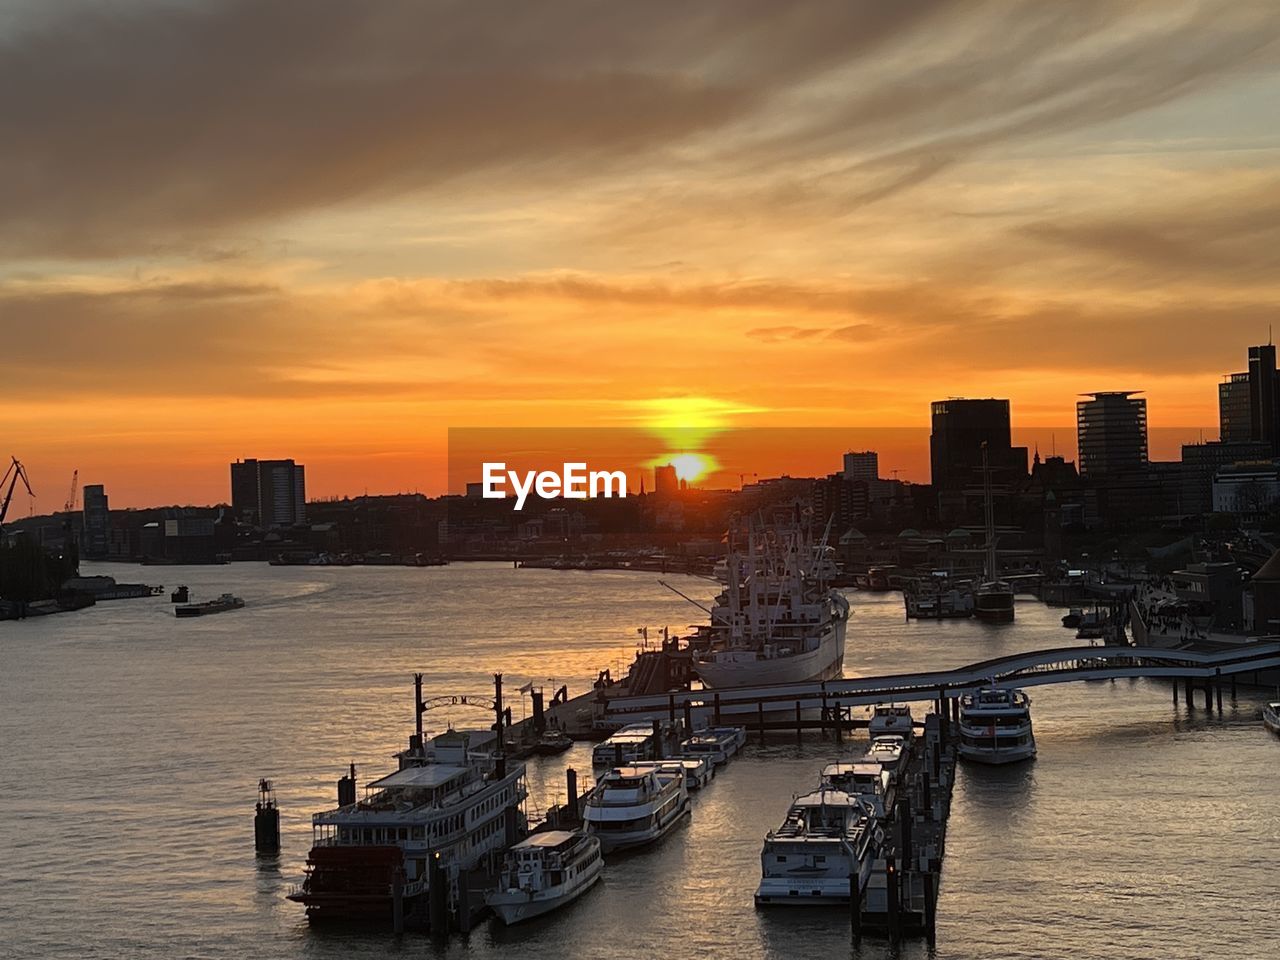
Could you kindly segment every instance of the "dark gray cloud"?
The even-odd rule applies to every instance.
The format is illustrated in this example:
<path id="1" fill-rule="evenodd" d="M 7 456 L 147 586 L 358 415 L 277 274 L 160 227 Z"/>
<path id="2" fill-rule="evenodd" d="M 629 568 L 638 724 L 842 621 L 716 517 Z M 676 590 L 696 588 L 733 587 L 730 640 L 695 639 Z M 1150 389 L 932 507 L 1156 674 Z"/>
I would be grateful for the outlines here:
<path id="1" fill-rule="evenodd" d="M 1280 20 L 1263 7 L 1213 1 L 1157 19 L 1168 5 L 1143 3 L 1134 17 L 1110 3 L 950 2 L 715 0 L 699 3 L 601 3 L 584 0 L 526 3 L 313 0 L 305 4 L 230 0 L 218 3 L 121 3 L 48 12 L 0 37 L 0 245 L 9 255 L 118 256 L 210 244 L 228 229 L 314 209 L 429 190 L 462 192 L 502 185 L 547 192 L 626 168 L 654 169 L 690 179 L 784 169 L 793 161 L 846 157 L 849 165 L 836 193 L 846 207 L 868 203 L 926 179 L 976 149 L 1122 116 L 1166 101 L 1263 56 L 1277 36 Z M 673 149 L 710 132 L 734 133 L 690 160 Z"/>

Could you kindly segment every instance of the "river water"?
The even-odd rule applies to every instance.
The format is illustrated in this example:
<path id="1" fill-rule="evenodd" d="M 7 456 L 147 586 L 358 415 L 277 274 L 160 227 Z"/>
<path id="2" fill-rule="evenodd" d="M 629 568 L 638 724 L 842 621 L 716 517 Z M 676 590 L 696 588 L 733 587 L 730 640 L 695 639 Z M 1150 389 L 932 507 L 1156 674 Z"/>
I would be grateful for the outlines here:
<path id="1" fill-rule="evenodd" d="M 500 563 L 422 569 L 231 566 L 169 569 L 85 564 L 85 572 L 188 583 L 201 599 L 231 590 L 248 601 L 243 611 L 177 622 L 167 598 L 114 601 L 74 613 L 0 626 L 0 956 L 172 958 L 447 956 L 461 958 L 886 957 L 888 946 L 870 939 L 854 947 L 843 911 L 758 912 L 753 906 L 761 839 L 839 748 L 818 736 L 777 735 L 750 747 L 695 799 L 691 820 L 654 849 L 610 865 L 605 881 L 569 910 L 508 931 L 490 922 L 440 948 L 425 936 L 311 929 L 284 893 L 301 878 L 313 811 L 334 805 L 336 780 L 354 760 L 361 784 L 389 770 L 412 728 L 412 672 L 423 671 L 427 694 L 491 694 L 491 673 L 502 670 L 517 717 L 525 706 L 512 691 L 529 680 L 582 692 L 600 667 L 629 662 L 638 626 L 688 625 L 699 612 L 657 585 L 654 574 L 511 569 Z M 1274 957 L 1279 949 L 1280 743 L 1258 720 L 1267 691 L 1242 688 L 1220 717 L 1172 703 L 1168 685 L 1124 680 L 1031 689 L 1039 759 L 1012 769 L 961 768 L 954 795 L 938 913 L 936 957 L 1233 958 Z M 954 666 L 1017 651 L 1075 642 L 1059 624 L 1061 611 L 1020 599 L 1017 624 L 905 623 L 899 594 L 854 594 L 846 675 Z M 254 857 L 252 813 L 258 777 L 273 777 L 283 814 L 283 854 L 268 861 Z M 533 806 L 557 799 L 566 765 L 589 770 L 588 747 L 580 744 L 567 754 L 528 765 Z M 708 582 L 668 577 L 696 598 L 710 595 Z M 931 956 L 918 941 L 902 946 L 903 958 Z M 450 719 L 480 725 L 488 716 L 462 713 Z M 429 713 L 428 729 L 451 718 Z"/>

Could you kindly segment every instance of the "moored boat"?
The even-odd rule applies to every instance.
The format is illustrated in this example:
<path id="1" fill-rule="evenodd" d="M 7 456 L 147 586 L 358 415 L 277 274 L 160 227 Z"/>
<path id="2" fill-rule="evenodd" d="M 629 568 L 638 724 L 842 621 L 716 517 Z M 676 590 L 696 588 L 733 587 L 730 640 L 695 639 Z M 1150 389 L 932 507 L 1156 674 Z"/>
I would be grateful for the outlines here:
<path id="1" fill-rule="evenodd" d="M 664 770 L 656 764 L 618 767 L 601 777 L 584 802 L 583 818 L 589 833 L 599 837 L 602 851 L 606 853 L 646 845 L 659 839 L 672 829 L 689 810 L 685 771 Z"/>
<path id="2" fill-rule="evenodd" d="M 892 735 L 902 737 L 904 743 L 909 742 L 914 732 L 912 715 L 909 706 L 904 704 L 879 704 L 874 707 L 868 726 L 869 738 L 873 741 L 880 737 Z"/>
<path id="3" fill-rule="evenodd" d="M 588 890 L 602 876 L 603 862 L 599 838 L 580 831 L 549 831 L 534 834 L 512 847 L 506 855 L 497 888 L 485 895 L 486 904 L 508 925 L 542 915 L 571 903 Z"/>
<path id="4" fill-rule="evenodd" d="M 993 688 L 984 688 L 960 698 L 959 725 L 960 741 L 958 752 L 962 758 L 989 764 L 1004 764 L 1035 758 L 1036 746 L 1032 728 L 1029 697 L 1022 691 Z"/>
<path id="5" fill-rule="evenodd" d="M 761 881 L 754 896 L 757 906 L 788 905 L 824 905 L 850 902 L 850 877 L 857 877 L 858 887 L 864 887 L 873 867 L 877 849 L 874 806 L 863 797 L 825 785 L 794 800 L 782 825 L 766 835 L 761 854 Z"/>
<path id="6" fill-rule="evenodd" d="M 305 905 L 308 919 L 314 922 L 332 920 L 392 920 L 394 884 L 399 883 L 406 915 L 423 913 L 417 906 L 429 894 L 430 860 L 438 857 L 445 876 L 463 874 L 526 836 L 524 765 L 508 764 L 500 752 L 495 732 L 487 731 L 447 731 L 425 744 L 415 734 L 408 749 L 398 755 L 400 769 L 367 785 L 365 799 L 356 800 L 353 777 L 344 797 L 341 782 L 339 807 L 312 816 L 313 844 L 307 858 L 307 873 L 301 885 L 289 894 L 289 899 Z"/>
<path id="7" fill-rule="evenodd" d="M 1275 733 L 1280 733 L 1280 702 L 1270 702 L 1263 708 L 1262 715 L 1263 721 L 1267 728 Z"/>

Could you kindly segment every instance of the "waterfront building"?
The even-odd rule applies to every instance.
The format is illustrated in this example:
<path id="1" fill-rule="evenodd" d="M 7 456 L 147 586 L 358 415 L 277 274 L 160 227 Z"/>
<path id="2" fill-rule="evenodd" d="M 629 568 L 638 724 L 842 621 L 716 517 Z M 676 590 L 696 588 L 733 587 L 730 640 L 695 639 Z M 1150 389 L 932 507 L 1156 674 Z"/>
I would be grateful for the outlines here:
<path id="1" fill-rule="evenodd" d="M 276 460 L 258 460 L 250 458 L 230 464 L 232 505 L 235 517 L 263 528 L 289 526 L 305 522 L 306 511 L 304 466 L 290 459 Z"/>
<path id="2" fill-rule="evenodd" d="M 1213 512 L 1256 516 L 1268 512 L 1280 499 L 1280 466 L 1274 461 L 1268 461 L 1239 463 L 1222 467 L 1216 473 L 1213 480 Z"/>
<path id="3" fill-rule="evenodd" d="M 1133 395 L 1138 391 L 1111 391 L 1084 394 L 1092 399 L 1077 402 L 1079 470 L 1081 477 L 1092 478 L 1126 471 L 1139 470 L 1147 465 L 1148 453 L 1146 400 Z"/>
<path id="4" fill-rule="evenodd" d="M 1007 399 L 973 399 L 954 398 L 931 403 L 931 422 L 930 455 L 932 484 L 937 491 L 952 490 L 982 483 L 983 447 L 987 449 L 992 484 L 997 486 L 1017 484 L 1027 476 L 1027 448 L 1011 446 L 1010 405 Z"/>
<path id="5" fill-rule="evenodd" d="M 108 497 L 102 484 L 90 484 L 83 487 L 83 554 L 86 559 L 102 559 L 108 555 L 108 536 L 109 516 Z"/>

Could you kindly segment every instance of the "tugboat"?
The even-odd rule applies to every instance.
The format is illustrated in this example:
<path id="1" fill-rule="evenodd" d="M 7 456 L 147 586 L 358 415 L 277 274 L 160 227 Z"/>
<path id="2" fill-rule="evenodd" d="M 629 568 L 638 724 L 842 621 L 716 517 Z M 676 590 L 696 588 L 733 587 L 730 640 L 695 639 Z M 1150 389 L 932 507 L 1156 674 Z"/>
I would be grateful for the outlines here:
<path id="1" fill-rule="evenodd" d="M 512 924 L 542 915 L 570 903 L 582 895 L 601 877 L 603 866 L 600 841 L 597 837 L 578 831 L 550 831 L 534 834 L 512 847 L 506 856 L 498 888 L 486 894 L 486 902 L 506 925 Z"/>
<path id="2" fill-rule="evenodd" d="M 244 600 L 229 593 L 223 593 L 217 599 L 198 603 L 193 603 L 175 607 L 175 616 L 181 618 L 195 617 L 223 612 L 244 607 Z"/>

